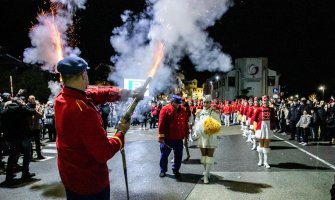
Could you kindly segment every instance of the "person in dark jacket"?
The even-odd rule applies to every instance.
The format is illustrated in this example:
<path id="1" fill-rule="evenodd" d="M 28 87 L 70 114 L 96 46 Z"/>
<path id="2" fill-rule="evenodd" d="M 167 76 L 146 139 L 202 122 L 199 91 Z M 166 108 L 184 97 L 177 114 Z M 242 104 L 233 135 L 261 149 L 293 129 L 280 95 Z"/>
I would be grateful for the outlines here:
<path id="1" fill-rule="evenodd" d="M 317 112 L 315 112 L 315 108 L 312 108 L 311 111 L 311 122 L 310 127 L 312 139 L 313 141 L 317 141 L 318 135 L 318 128 L 319 122 Z"/>
<path id="2" fill-rule="evenodd" d="M 319 139 L 317 140 L 323 141 L 321 140 L 326 140 L 326 118 L 325 103 L 322 99 L 317 107 L 317 110 L 316 110 L 318 117 L 318 123 L 319 121 L 318 128 L 316 129 L 320 129 L 320 132 L 317 138 Z"/>
<path id="3" fill-rule="evenodd" d="M 37 111 L 37 115 L 34 115 L 29 118 L 30 128 L 30 134 L 35 144 L 35 148 L 37 155 L 37 159 L 45 159 L 41 152 L 41 125 L 39 122 L 43 115 L 43 107 L 38 103 L 40 102 L 36 102 L 35 96 L 31 95 L 28 98 L 28 102 L 27 106 L 32 109 L 34 109 Z M 32 150 L 32 154 L 33 156 L 33 152 Z"/>
<path id="4" fill-rule="evenodd" d="M 23 158 L 22 179 L 28 179 L 36 175 L 34 173 L 30 173 L 29 168 L 31 157 L 31 150 L 30 129 L 29 124 L 27 119 L 32 116 L 37 114 L 36 110 L 32 108 L 27 107 L 19 98 L 15 97 L 13 100 L 6 103 L 5 108 L 1 113 L 5 139 L 6 139 L 10 146 L 10 150 L 8 159 L 7 163 L 6 178 L 6 183 L 11 185 L 14 177 L 13 167 L 17 164 L 17 158 L 20 152 L 24 155 Z"/>
<path id="5" fill-rule="evenodd" d="M 48 131 L 49 142 L 55 142 L 56 138 L 55 123 L 55 115 L 54 106 L 52 102 L 50 101 L 48 101 L 44 110 L 44 121 L 45 129 L 49 130 Z"/>
<path id="6" fill-rule="evenodd" d="M 301 109 L 301 106 L 297 104 L 297 99 L 294 99 L 293 102 L 292 106 L 289 109 L 288 118 L 290 126 L 291 132 L 291 138 L 290 136 L 289 140 L 294 140 L 297 132 L 297 128 L 296 125 L 300 119 L 300 117 L 302 113 L 300 109 Z"/>
<path id="7" fill-rule="evenodd" d="M 103 120 L 103 124 L 105 131 L 106 129 L 106 135 L 107 133 L 108 121 L 108 117 L 111 111 L 110 106 L 109 104 L 111 103 L 107 102 L 106 103 L 102 105 L 100 110 L 102 119 Z"/>
<path id="8" fill-rule="evenodd" d="M 326 116 L 326 141 L 330 142 L 328 143 L 331 144 L 335 144 L 335 125 L 335 108 L 334 104 L 335 104 L 334 100 L 330 100 L 328 107 L 327 105 Z"/>

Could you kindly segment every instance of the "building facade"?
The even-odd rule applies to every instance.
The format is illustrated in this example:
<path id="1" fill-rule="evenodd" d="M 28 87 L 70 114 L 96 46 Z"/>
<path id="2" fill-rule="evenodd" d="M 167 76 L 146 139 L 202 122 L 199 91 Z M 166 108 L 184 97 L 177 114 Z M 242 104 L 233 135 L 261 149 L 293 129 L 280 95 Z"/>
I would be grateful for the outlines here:
<path id="1" fill-rule="evenodd" d="M 235 68 L 228 72 L 224 74 L 219 74 L 215 75 L 206 81 L 205 85 L 206 91 L 205 89 L 205 93 L 212 94 L 213 98 L 222 99 L 232 100 L 239 96 L 254 96 L 260 97 L 265 94 L 271 96 L 278 94 L 280 91 L 280 87 L 279 82 L 280 74 L 275 71 L 268 68 L 268 59 L 263 57 L 257 58 L 241 58 L 235 59 Z"/>
<path id="2" fill-rule="evenodd" d="M 202 99 L 203 97 L 203 89 L 202 87 L 198 87 L 198 81 L 196 79 L 192 79 L 194 80 L 188 81 L 186 82 L 185 86 L 184 97 L 194 99 Z"/>

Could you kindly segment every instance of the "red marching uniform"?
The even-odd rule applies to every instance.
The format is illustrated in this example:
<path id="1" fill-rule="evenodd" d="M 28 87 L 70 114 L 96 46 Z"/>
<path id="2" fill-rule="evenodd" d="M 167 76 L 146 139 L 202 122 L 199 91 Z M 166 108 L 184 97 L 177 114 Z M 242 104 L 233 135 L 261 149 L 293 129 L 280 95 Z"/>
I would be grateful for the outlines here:
<path id="1" fill-rule="evenodd" d="M 271 125 L 273 122 L 274 111 L 272 108 L 261 106 L 262 107 L 258 107 L 256 111 L 251 120 L 251 122 L 257 121 L 256 134 L 256 138 L 261 139 L 271 139 L 271 135 L 270 128 L 271 130 Z M 265 125 L 266 122 L 266 124 L 267 130 L 263 130 Z M 266 131 L 267 131 L 267 133 L 263 132 Z"/>
<path id="2" fill-rule="evenodd" d="M 109 186 L 109 174 L 106 162 L 117 152 L 124 146 L 124 137 L 122 133 L 116 133 L 113 138 L 107 139 L 100 113 L 96 109 L 94 103 L 99 104 L 109 101 L 114 101 L 119 99 L 119 89 L 115 88 L 95 89 L 87 90 L 86 94 L 82 91 L 71 88 L 64 87 L 61 92 L 56 98 L 55 103 L 55 123 L 57 134 L 56 143 L 58 154 L 58 166 L 61 179 L 65 187 L 71 191 L 80 194 L 90 194 L 100 192 Z"/>
<path id="3" fill-rule="evenodd" d="M 187 115 L 186 110 L 183 106 L 179 105 L 179 112 L 170 104 L 167 105 L 161 109 L 159 118 L 158 131 L 158 137 L 162 137 L 166 140 L 180 140 L 184 139 L 186 132 L 188 132 L 188 121 L 187 123 L 188 118 Z"/>
<path id="4" fill-rule="evenodd" d="M 161 156 L 160 157 L 160 173 L 161 171 L 160 177 L 164 176 L 167 171 L 168 157 L 173 148 L 174 154 L 174 163 L 171 169 L 174 171 L 175 175 L 179 174 L 179 170 L 181 165 L 183 150 L 183 140 L 188 133 L 189 129 L 188 122 L 188 117 L 185 109 L 181 104 L 177 110 L 173 105 L 169 104 L 164 107 L 161 110 L 159 117 L 158 131 L 158 135 L 159 141 L 164 140 L 160 145 Z"/>
<path id="5" fill-rule="evenodd" d="M 225 115 L 229 115 L 230 114 L 232 110 L 231 111 L 231 107 L 227 102 L 223 107 L 223 112 Z"/>

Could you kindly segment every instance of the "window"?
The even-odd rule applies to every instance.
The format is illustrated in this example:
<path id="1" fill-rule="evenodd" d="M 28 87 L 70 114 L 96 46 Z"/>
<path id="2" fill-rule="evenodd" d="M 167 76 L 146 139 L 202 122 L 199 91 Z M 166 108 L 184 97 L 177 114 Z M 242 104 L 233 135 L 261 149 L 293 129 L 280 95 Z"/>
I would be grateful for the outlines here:
<path id="1" fill-rule="evenodd" d="M 275 86 L 275 76 L 268 76 L 268 86 Z"/>
<path id="2" fill-rule="evenodd" d="M 235 87 L 235 77 L 228 77 L 228 86 L 231 87 Z"/>

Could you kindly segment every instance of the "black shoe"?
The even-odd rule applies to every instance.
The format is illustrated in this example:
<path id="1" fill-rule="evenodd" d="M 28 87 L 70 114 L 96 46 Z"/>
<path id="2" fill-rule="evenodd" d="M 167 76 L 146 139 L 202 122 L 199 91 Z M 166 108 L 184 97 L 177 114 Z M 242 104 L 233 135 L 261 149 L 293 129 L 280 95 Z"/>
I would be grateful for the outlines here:
<path id="1" fill-rule="evenodd" d="M 287 140 L 296 140 L 294 138 L 290 138 Z"/>
<path id="2" fill-rule="evenodd" d="M 5 181 L 8 182 L 13 182 L 13 180 L 16 176 L 16 174 L 11 174 L 13 175 L 6 175 L 6 177 Z"/>
<path id="3" fill-rule="evenodd" d="M 180 179 L 181 175 L 179 171 L 173 171 L 174 174 L 176 179 Z"/>
<path id="4" fill-rule="evenodd" d="M 36 175 L 35 173 L 31 173 L 27 172 L 29 173 L 23 173 L 21 179 L 30 179 Z"/>
<path id="5" fill-rule="evenodd" d="M 42 155 L 40 155 L 36 158 L 39 160 L 45 159 L 47 158 Z"/>
<path id="6" fill-rule="evenodd" d="M 161 177 L 165 177 L 166 175 L 166 173 L 164 172 L 162 172 L 158 175 Z"/>
<path id="7" fill-rule="evenodd" d="M 187 156 L 183 161 L 184 162 L 189 161 L 190 157 L 191 156 Z"/>

